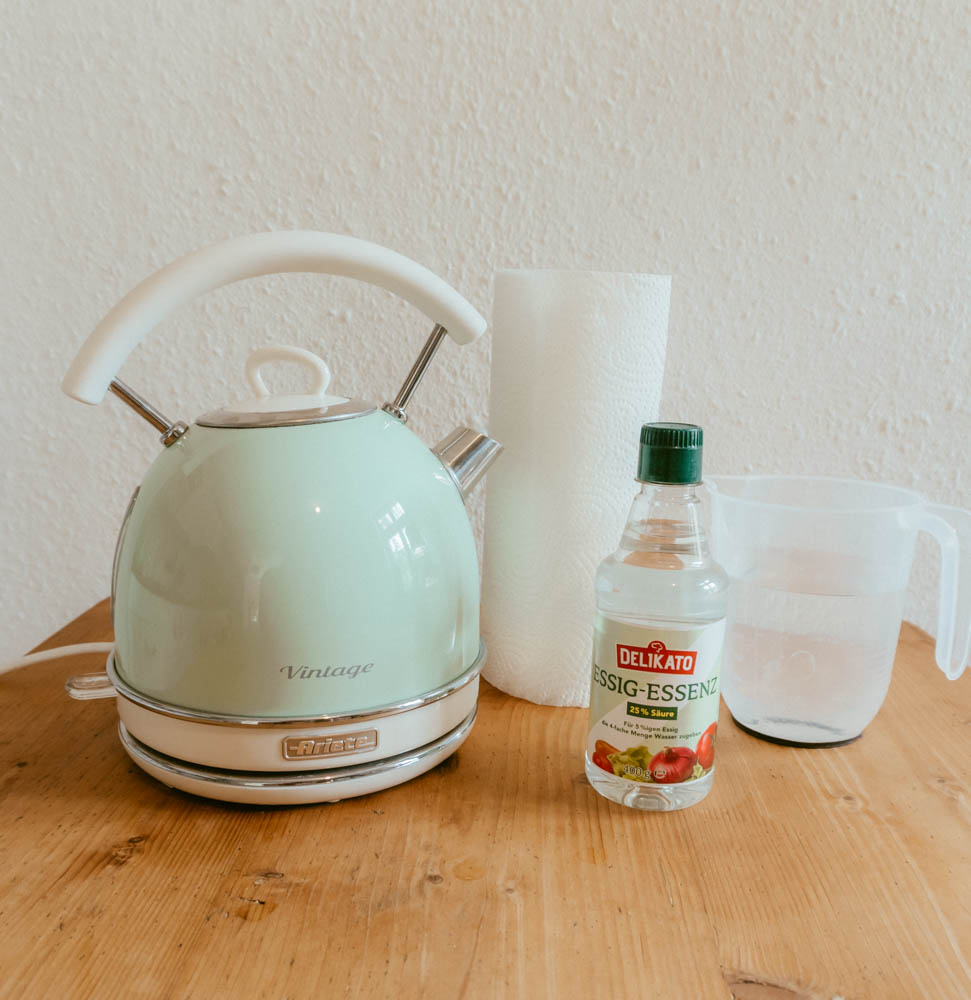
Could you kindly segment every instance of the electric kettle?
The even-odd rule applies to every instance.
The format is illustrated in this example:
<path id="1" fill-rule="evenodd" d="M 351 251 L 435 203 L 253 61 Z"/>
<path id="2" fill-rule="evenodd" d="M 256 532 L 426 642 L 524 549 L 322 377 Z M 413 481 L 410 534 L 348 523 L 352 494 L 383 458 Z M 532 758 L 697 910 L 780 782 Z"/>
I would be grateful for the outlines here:
<path id="1" fill-rule="evenodd" d="M 75 698 L 116 697 L 122 746 L 139 767 L 172 787 L 226 801 L 268 803 L 333 801 L 396 785 L 431 768 L 457 749 L 473 726 L 484 648 L 479 635 L 479 576 L 475 541 L 463 501 L 502 448 L 483 434 L 461 427 L 431 450 L 406 427 L 405 407 L 445 334 L 464 345 L 482 334 L 487 323 L 455 290 L 416 262 L 366 241 L 315 231 L 259 233 L 210 246 L 169 264 L 134 288 L 91 333 L 65 377 L 63 390 L 83 403 L 98 404 L 110 389 L 157 429 L 164 446 L 135 492 L 123 520 L 113 562 L 111 602 L 115 639 L 104 673 L 71 678 L 67 689 Z M 169 420 L 116 377 L 128 354 L 156 325 L 191 298 L 240 279 L 281 272 L 317 272 L 351 277 L 389 289 L 423 311 L 436 325 L 395 400 L 383 406 L 329 394 L 330 368 L 313 353 L 290 346 L 257 350 L 245 363 L 252 399 L 202 415 L 190 426 Z M 304 395 L 272 395 L 262 379 L 264 365 L 283 360 L 306 367 L 313 383 Z"/>

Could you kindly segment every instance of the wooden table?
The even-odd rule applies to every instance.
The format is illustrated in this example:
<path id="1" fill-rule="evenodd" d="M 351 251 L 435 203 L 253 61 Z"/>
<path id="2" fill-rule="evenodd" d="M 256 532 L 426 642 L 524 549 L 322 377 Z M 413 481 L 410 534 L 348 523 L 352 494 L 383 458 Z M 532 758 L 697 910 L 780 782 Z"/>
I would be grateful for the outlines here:
<path id="1" fill-rule="evenodd" d="M 67 675 L 102 668 L 97 658 L 52 661 L 0 677 L 4 725 L 0 739 L 0 989 L 3 997 L 328 998 L 332 997 L 643 998 L 782 1000 L 805 998 L 966 1000 L 971 994 L 970 679 L 949 683 L 934 665 L 930 639 L 911 626 L 904 626 L 888 703 L 860 741 L 844 748 L 809 751 L 772 746 L 737 731 L 722 708 L 718 772 L 710 797 L 691 810 L 670 814 L 637 814 L 598 797 L 582 775 L 585 711 L 537 707 L 484 686 L 477 725 L 461 752 L 432 772 L 396 789 L 334 805 L 268 809 L 214 803 L 167 789 L 133 767 L 117 742 L 112 701 L 74 702 L 62 690 Z M 51 644 L 109 639 L 108 607 L 102 602 L 52 638 Z"/>

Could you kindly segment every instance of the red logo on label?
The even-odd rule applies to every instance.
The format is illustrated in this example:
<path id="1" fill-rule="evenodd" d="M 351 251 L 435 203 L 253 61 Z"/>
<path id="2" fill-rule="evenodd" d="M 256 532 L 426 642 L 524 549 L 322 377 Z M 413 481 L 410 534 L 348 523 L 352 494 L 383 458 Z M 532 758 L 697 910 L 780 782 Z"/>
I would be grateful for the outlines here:
<path id="1" fill-rule="evenodd" d="M 662 641 L 654 640 L 646 647 L 642 647 L 617 644 L 617 667 L 623 669 L 683 675 L 693 674 L 696 665 L 697 651 L 689 650 L 688 651 L 668 649 Z"/>

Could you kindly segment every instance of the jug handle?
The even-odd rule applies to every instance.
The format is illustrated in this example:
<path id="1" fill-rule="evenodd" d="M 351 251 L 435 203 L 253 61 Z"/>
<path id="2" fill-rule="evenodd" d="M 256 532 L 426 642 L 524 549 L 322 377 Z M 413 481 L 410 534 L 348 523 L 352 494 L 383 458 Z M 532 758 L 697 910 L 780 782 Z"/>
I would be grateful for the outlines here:
<path id="1" fill-rule="evenodd" d="M 192 298 L 231 283 L 256 276 L 288 272 L 314 272 L 349 277 L 386 288 L 418 308 L 460 344 L 470 343 L 485 331 L 486 321 L 473 306 L 441 278 L 407 257 L 373 243 L 343 235 L 309 231 L 282 231 L 252 234 L 212 245 L 173 261 L 135 286 L 102 320 L 81 347 L 61 385 L 65 394 L 88 404 L 99 404 L 128 355 L 158 323 Z"/>
<path id="2" fill-rule="evenodd" d="M 937 634 L 935 654 L 936 663 L 951 680 L 957 679 L 963 672 L 971 656 L 971 511 L 945 505 L 926 504 L 914 515 L 914 527 L 933 536 L 940 546 L 941 560 Z"/>

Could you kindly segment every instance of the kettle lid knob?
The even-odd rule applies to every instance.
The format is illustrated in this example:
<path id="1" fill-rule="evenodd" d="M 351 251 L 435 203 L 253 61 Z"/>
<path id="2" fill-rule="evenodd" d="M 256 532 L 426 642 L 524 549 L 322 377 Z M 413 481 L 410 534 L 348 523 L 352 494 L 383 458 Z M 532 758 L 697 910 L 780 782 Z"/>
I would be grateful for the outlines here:
<path id="1" fill-rule="evenodd" d="M 262 378 L 261 369 L 271 362 L 288 361 L 299 363 L 312 372 L 315 377 L 315 382 L 307 394 L 315 397 L 324 395 L 331 380 L 331 372 L 329 366 L 316 354 L 306 349 L 285 345 L 273 345 L 252 351 L 246 362 L 245 375 L 256 396 L 261 399 L 267 398 L 272 395 Z"/>

